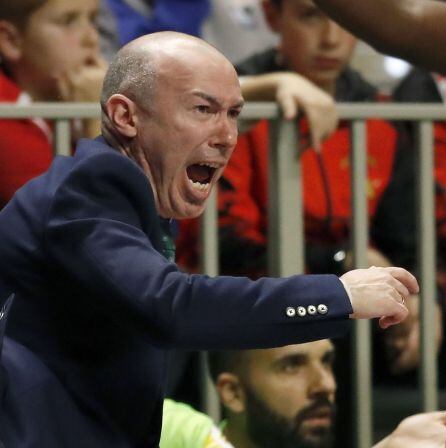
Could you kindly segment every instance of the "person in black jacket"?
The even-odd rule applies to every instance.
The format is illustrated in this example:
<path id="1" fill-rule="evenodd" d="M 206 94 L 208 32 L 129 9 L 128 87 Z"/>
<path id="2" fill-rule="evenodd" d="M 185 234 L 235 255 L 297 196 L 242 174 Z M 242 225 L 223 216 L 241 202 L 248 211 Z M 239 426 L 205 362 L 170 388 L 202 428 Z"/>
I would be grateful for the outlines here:
<path id="1" fill-rule="evenodd" d="M 170 231 L 171 220 L 198 216 L 231 155 L 237 139 L 237 119 L 243 104 L 238 78 L 232 64 L 216 50 L 198 38 L 170 32 L 144 36 L 123 48 L 109 66 L 102 91 L 102 137 L 80 141 L 74 157 L 57 157 L 47 172 L 21 188 L 0 214 L 0 307 L 0 333 L 7 317 L 1 356 L 0 440 L 8 447 L 67 448 L 158 447 L 169 349 L 176 348 L 199 349 L 232 349 L 276 346 L 335 336 L 346 330 L 349 318 L 380 318 L 381 327 L 388 327 L 407 318 L 406 297 L 419 290 L 415 277 L 401 268 L 378 268 L 351 271 L 340 278 L 333 275 L 266 278 L 256 282 L 243 278 L 189 275 L 180 271 L 174 262 L 174 248 Z"/>

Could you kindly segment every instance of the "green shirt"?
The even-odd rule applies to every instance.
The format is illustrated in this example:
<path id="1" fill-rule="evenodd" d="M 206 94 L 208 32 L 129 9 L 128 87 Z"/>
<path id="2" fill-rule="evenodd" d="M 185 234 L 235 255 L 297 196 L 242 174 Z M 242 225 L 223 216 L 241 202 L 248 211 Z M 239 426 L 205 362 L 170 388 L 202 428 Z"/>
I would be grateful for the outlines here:
<path id="1" fill-rule="evenodd" d="M 160 444 L 160 448 L 234 448 L 225 439 L 221 432 L 216 426 L 210 417 L 200 412 L 185 404 L 179 403 L 167 399 L 164 400 L 163 415 L 163 420 Z"/>

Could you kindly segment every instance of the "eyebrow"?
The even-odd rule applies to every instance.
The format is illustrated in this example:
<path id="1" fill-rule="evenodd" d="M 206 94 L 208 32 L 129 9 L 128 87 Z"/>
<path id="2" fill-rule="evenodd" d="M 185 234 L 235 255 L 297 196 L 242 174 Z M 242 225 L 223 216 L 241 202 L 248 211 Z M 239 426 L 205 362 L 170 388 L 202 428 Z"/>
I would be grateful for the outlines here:
<path id="1" fill-rule="evenodd" d="M 298 363 L 302 364 L 308 361 L 309 357 L 308 354 L 304 353 L 295 353 L 293 354 L 287 355 L 282 358 L 278 359 L 274 364 L 281 366 L 290 362 Z M 333 348 L 332 350 L 328 350 L 325 352 L 321 358 L 322 361 L 325 361 L 334 359 L 335 354 L 335 350 Z"/>
<path id="2" fill-rule="evenodd" d="M 293 354 L 287 355 L 279 359 L 274 363 L 275 365 L 280 366 L 285 365 L 291 362 L 300 364 L 306 362 L 308 359 L 308 355 L 303 353 L 297 353 Z"/>
<path id="3" fill-rule="evenodd" d="M 213 96 L 200 91 L 195 91 L 194 93 L 193 91 L 193 95 L 202 98 L 212 104 L 220 107 L 222 106 L 220 102 L 217 98 Z M 231 108 L 239 108 L 243 107 L 244 103 L 244 101 L 242 98 L 239 102 L 231 106 Z"/>

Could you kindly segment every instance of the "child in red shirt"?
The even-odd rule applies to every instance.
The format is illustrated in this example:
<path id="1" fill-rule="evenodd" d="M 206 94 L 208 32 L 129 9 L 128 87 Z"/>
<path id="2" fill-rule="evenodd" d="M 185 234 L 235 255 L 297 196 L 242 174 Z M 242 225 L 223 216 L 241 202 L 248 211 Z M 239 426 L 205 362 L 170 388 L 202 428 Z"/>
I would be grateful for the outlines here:
<path id="1" fill-rule="evenodd" d="M 98 37 L 95 25 L 95 20 L 98 9 L 98 0 L 16 0 L 0 2 L 0 101 L 18 104 L 26 104 L 36 101 L 42 102 L 55 101 L 79 101 L 83 102 L 98 101 L 102 82 L 106 67 L 99 54 Z M 43 120 L 35 119 L 8 120 L 0 119 L 0 210 L 4 206 L 19 187 L 48 168 L 53 156 L 51 124 Z M 85 120 L 83 128 L 84 135 L 90 137 L 96 136 L 99 132 L 99 120 Z"/>

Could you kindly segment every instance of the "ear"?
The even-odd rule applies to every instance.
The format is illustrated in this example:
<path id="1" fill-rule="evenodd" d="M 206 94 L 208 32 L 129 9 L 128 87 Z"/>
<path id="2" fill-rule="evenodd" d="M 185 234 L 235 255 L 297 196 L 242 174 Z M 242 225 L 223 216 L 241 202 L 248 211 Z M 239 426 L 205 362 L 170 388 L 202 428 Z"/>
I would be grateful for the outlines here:
<path id="1" fill-rule="evenodd" d="M 216 388 L 220 398 L 221 403 L 229 410 L 235 413 L 241 413 L 245 411 L 245 392 L 238 376 L 228 372 L 224 372 L 217 377 Z"/>
<path id="2" fill-rule="evenodd" d="M 20 59 L 22 55 L 21 34 L 18 28 L 10 22 L 4 20 L 0 20 L 0 53 L 1 57 L 8 61 L 15 62 Z"/>
<path id="3" fill-rule="evenodd" d="M 106 111 L 111 124 L 121 135 L 128 138 L 134 138 L 137 134 L 137 130 L 135 122 L 136 108 L 136 104 L 127 97 L 121 94 L 113 94 L 108 100 L 106 104 Z"/>
<path id="4" fill-rule="evenodd" d="M 276 33 L 280 33 L 281 25 L 281 11 L 279 7 L 270 0 L 262 0 L 262 6 L 264 14 L 265 19 L 271 30 Z"/>

